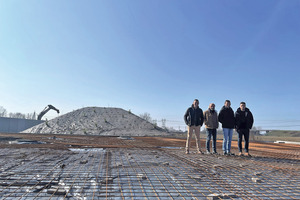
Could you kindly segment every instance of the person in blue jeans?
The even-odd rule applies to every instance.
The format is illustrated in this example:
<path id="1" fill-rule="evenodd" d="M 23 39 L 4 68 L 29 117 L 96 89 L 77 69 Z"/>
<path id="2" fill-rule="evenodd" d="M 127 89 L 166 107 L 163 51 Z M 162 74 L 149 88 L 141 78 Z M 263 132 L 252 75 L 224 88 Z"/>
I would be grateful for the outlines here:
<path id="1" fill-rule="evenodd" d="M 206 144 L 206 150 L 209 155 L 210 153 L 210 145 L 211 137 L 213 137 L 212 145 L 213 153 L 213 154 L 217 154 L 216 144 L 217 130 L 219 124 L 218 123 L 218 115 L 216 110 L 215 109 L 215 104 L 213 103 L 212 102 L 209 106 L 208 110 L 206 110 L 203 114 L 204 118 L 204 122 L 206 130 L 207 135 Z"/>
<path id="2" fill-rule="evenodd" d="M 221 109 L 218 116 L 218 121 L 222 124 L 223 132 L 223 143 L 222 148 L 224 156 L 225 155 L 233 155 L 235 154 L 231 153 L 231 144 L 234 126 L 235 126 L 235 118 L 233 109 L 229 106 L 231 106 L 231 104 L 230 100 L 226 100 L 223 107 Z"/>

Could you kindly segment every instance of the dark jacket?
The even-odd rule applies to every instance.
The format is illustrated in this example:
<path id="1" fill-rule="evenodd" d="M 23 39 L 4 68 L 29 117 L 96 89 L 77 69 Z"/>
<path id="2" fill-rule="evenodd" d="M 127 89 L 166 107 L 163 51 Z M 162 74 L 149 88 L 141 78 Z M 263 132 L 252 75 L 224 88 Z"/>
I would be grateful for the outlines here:
<path id="1" fill-rule="evenodd" d="M 253 125 L 254 121 L 253 116 L 251 112 L 248 108 L 245 108 L 245 111 L 241 111 L 241 110 L 239 107 L 235 113 L 235 122 L 236 128 L 237 130 L 242 129 L 251 129 Z"/>
<path id="2" fill-rule="evenodd" d="M 191 126 L 200 126 L 198 125 L 202 126 L 203 122 L 203 113 L 202 109 L 198 107 L 198 108 L 195 109 L 193 105 L 189 108 L 188 108 L 184 116 L 184 120 L 186 124 L 186 125 Z"/>
<path id="3" fill-rule="evenodd" d="M 227 108 L 224 106 L 223 106 L 220 111 L 218 117 L 218 121 L 222 124 L 222 128 L 228 128 L 233 129 L 235 126 L 235 121 L 234 112 L 231 107 Z"/>

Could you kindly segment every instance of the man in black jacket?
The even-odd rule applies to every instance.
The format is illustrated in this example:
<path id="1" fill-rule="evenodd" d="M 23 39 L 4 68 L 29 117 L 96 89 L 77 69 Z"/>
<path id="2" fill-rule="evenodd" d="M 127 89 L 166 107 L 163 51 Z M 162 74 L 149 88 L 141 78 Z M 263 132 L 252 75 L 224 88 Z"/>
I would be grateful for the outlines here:
<path id="1" fill-rule="evenodd" d="M 223 107 L 221 109 L 218 116 L 218 121 L 222 124 L 223 132 L 223 146 L 222 144 L 223 154 L 226 155 L 233 155 L 231 152 L 231 144 L 233 132 L 233 130 L 235 126 L 235 121 L 234 112 L 230 106 L 231 106 L 231 104 L 230 100 L 226 100 Z"/>
<path id="2" fill-rule="evenodd" d="M 197 151 L 198 153 L 202 153 L 200 149 L 200 129 L 203 123 L 203 112 L 201 108 L 199 108 L 199 103 L 198 99 L 195 99 L 191 107 L 188 108 L 184 116 L 184 118 L 185 122 L 188 127 L 187 139 L 186 144 L 186 154 L 189 154 L 190 147 L 192 136 L 193 131 L 195 132 L 196 140 L 196 145 Z"/>
<path id="3" fill-rule="evenodd" d="M 242 152 L 242 138 L 244 135 L 245 145 L 245 154 L 246 156 L 250 156 L 249 151 L 249 133 L 251 128 L 252 128 L 254 120 L 251 111 L 247 108 L 246 107 L 246 103 L 241 101 L 240 106 L 235 113 L 235 121 L 236 129 L 238 133 L 238 143 L 239 155 L 243 155 Z"/>

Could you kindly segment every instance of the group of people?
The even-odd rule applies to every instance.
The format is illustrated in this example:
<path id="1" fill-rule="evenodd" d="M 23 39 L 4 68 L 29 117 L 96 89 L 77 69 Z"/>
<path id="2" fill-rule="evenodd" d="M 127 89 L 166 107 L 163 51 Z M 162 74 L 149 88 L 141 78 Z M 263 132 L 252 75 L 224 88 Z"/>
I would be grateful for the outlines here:
<path id="1" fill-rule="evenodd" d="M 244 148 L 246 156 L 250 156 L 249 151 L 249 134 L 254 122 L 253 116 L 250 110 L 246 106 L 246 102 L 241 102 L 239 107 L 235 113 L 232 109 L 230 100 L 226 100 L 218 115 L 215 109 L 215 104 L 211 103 L 206 111 L 203 112 L 199 105 L 199 100 L 195 99 L 191 107 L 188 108 L 184 116 L 185 122 L 188 128 L 186 146 L 186 154 L 189 154 L 190 152 L 191 141 L 193 132 L 195 133 L 197 153 L 202 153 L 200 146 L 200 131 L 201 127 L 204 123 L 206 131 L 206 153 L 211 154 L 210 148 L 211 136 L 212 138 L 212 153 L 217 154 L 216 142 L 217 134 L 217 130 L 219 126 L 219 121 L 222 125 L 223 133 L 223 142 L 222 149 L 224 155 L 234 155 L 231 151 L 231 144 L 233 132 L 233 129 L 236 129 L 238 136 L 238 144 L 239 156 L 244 155 L 242 149 L 242 144 L 243 136 L 245 143 Z"/>

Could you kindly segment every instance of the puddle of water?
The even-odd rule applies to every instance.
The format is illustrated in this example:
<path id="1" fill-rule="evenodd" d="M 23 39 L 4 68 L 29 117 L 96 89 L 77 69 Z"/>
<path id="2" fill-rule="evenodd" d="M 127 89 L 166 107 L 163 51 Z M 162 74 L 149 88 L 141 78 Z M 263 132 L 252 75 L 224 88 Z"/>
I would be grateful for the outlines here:
<path id="1" fill-rule="evenodd" d="M 284 141 L 276 141 L 273 143 L 286 144 L 293 144 L 300 145 L 300 142 Z"/>
<path id="2" fill-rule="evenodd" d="M 0 140 L 3 141 L 13 141 L 21 138 L 10 137 L 6 137 L 0 136 Z"/>
<path id="3" fill-rule="evenodd" d="M 100 151 L 106 151 L 102 148 L 85 148 L 81 149 L 75 148 L 69 148 L 70 151 L 77 152 L 87 152 L 91 151 L 95 152 Z"/>
<path id="4" fill-rule="evenodd" d="M 157 147 L 159 148 L 172 149 L 183 149 L 183 147 Z"/>
<path id="5" fill-rule="evenodd" d="M 19 139 L 21 140 L 15 140 L 7 142 L 10 144 L 46 144 L 46 142 L 31 140 L 27 140 Z"/>
<path id="6" fill-rule="evenodd" d="M 117 138 L 120 138 L 118 139 L 127 140 L 135 140 L 135 139 L 129 136 L 121 136 Z"/>

